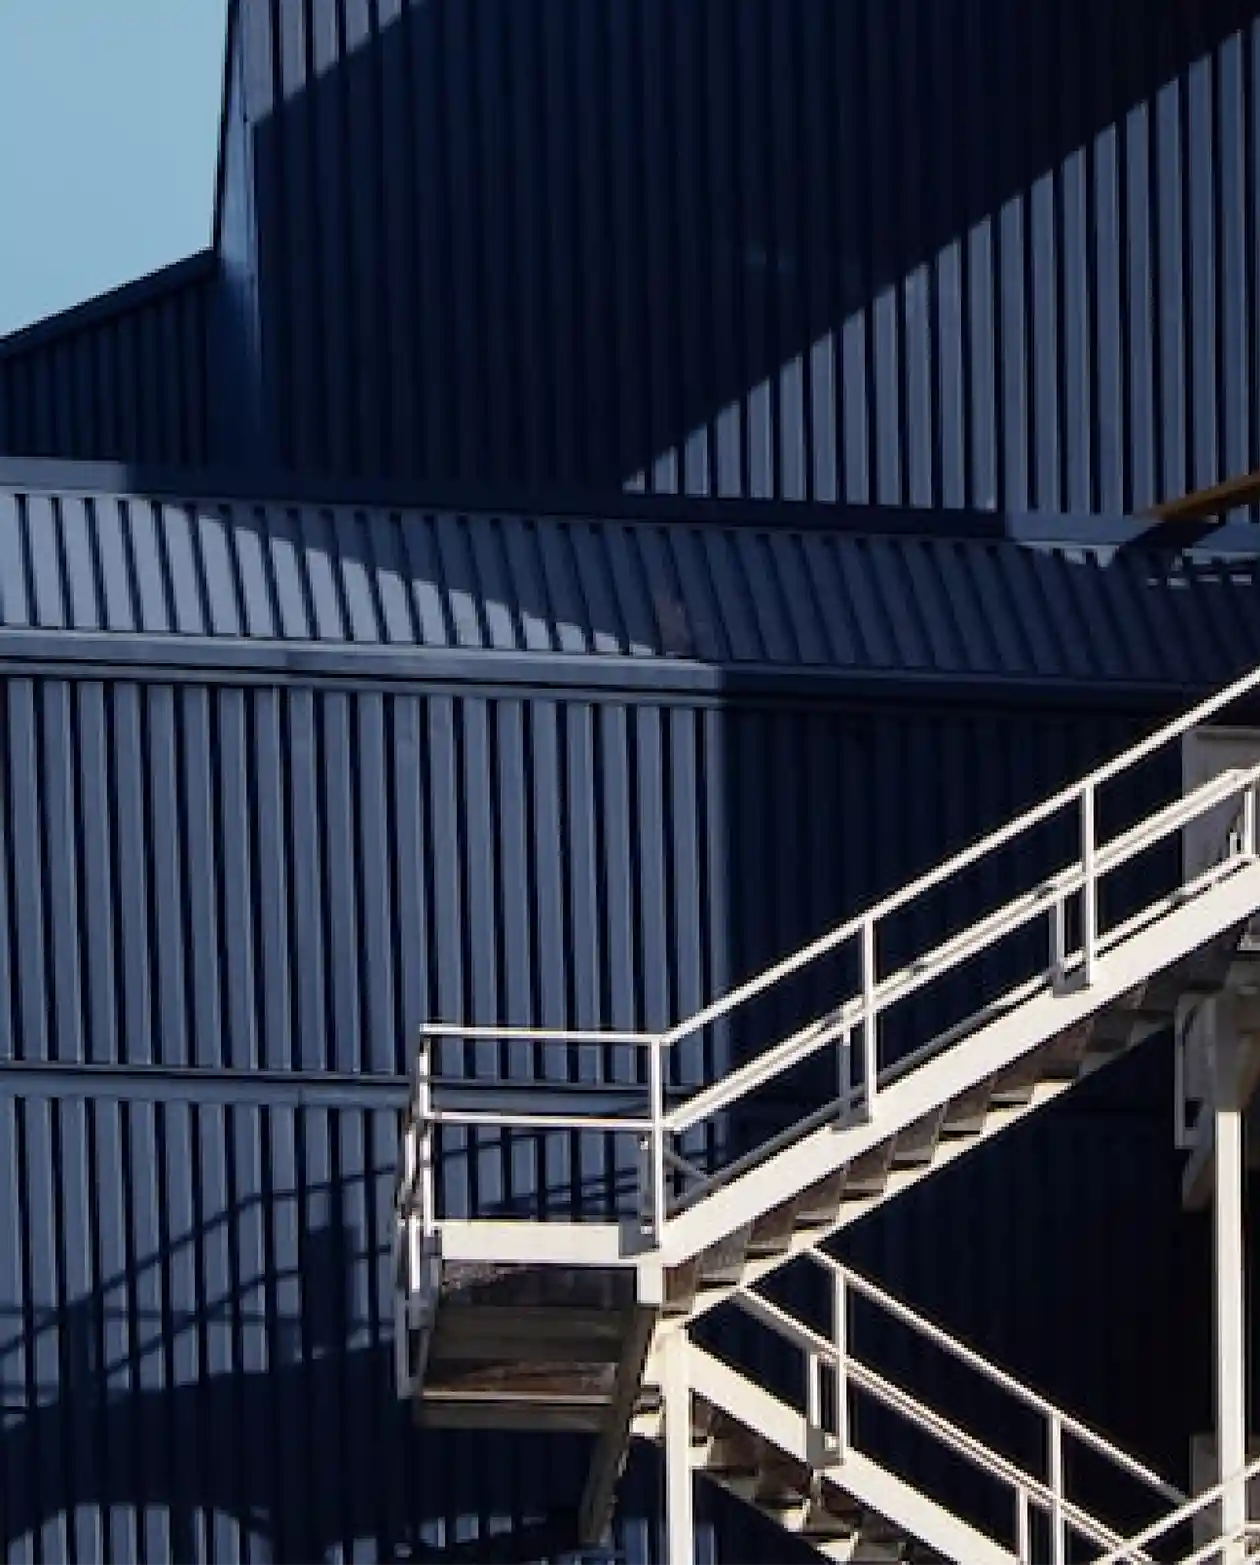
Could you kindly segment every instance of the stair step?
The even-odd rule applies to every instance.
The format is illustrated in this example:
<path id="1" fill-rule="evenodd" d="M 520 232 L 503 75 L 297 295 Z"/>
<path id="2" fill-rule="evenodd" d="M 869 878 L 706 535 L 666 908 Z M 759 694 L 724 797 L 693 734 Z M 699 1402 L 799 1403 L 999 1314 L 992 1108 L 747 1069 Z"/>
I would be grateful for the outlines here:
<path id="1" fill-rule="evenodd" d="M 805 1227 L 830 1224 L 834 1219 L 842 1202 L 848 1173 L 847 1168 L 840 1167 L 801 1193 L 797 1201 L 797 1227 Z"/>
<path id="2" fill-rule="evenodd" d="M 895 1139 L 892 1160 L 892 1167 L 921 1167 L 930 1165 L 934 1158 L 946 1112 L 943 1106 L 932 1110 L 900 1131 Z"/>
<path id="3" fill-rule="evenodd" d="M 845 1199 L 876 1196 L 882 1193 L 887 1185 L 896 1146 L 896 1137 L 890 1138 L 861 1154 L 848 1165 L 848 1175 L 844 1188 Z"/>
<path id="4" fill-rule="evenodd" d="M 845 1512 L 838 1509 L 842 1496 L 832 1488 L 827 1496 L 817 1495 L 812 1499 L 799 1530 L 801 1535 L 812 1541 L 846 1538 L 851 1539 L 860 1529 L 863 1518 L 862 1508 L 851 1502 Z"/>
<path id="5" fill-rule="evenodd" d="M 946 1109 L 941 1135 L 952 1138 L 979 1135 L 983 1130 L 991 1102 L 996 1077 L 989 1077 L 952 1099 Z"/>
<path id="6" fill-rule="evenodd" d="M 742 1278 L 748 1255 L 748 1244 L 752 1231 L 752 1224 L 747 1224 L 733 1231 L 702 1252 L 699 1258 L 698 1282 L 700 1286 L 716 1284 L 723 1285 L 738 1283 Z"/>
<path id="7" fill-rule="evenodd" d="M 757 1218 L 753 1224 L 746 1251 L 751 1256 L 769 1256 L 783 1253 L 787 1249 L 798 1222 L 801 1202 L 793 1198 L 771 1209 Z"/>
<path id="8" fill-rule="evenodd" d="M 751 1485 L 750 1493 L 755 1492 L 759 1477 L 756 1457 L 746 1442 L 732 1437 L 714 1438 L 705 1454 L 702 1468 L 710 1475 L 728 1484 L 742 1483 Z"/>
<path id="9" fill-rule="evenodd" d="M 1073 1081 L 1079 1076 L 1087 1049 L 1091 1022 L 1085 1021 L 1070 1028 L 1044 1044 L 1036 1051 L 1040 1058 L 1041 1080 L 1046 1081 Z"/>
<path id="10" fill-rule="evenodd" d="M 814 1542 L 813 1546 L 822 1557 L 839 1565 L 893 1565 L 905 1557 L 903 1548 L 898 1548 L 894 1553 L 881 1545 L 870 1543 L 859 1534 L 847 1539 Z"/>
<path id="11" fill-rule="evenodd" d="M 1046 1068 L 1044 1046 L 1026 1054 L 998 1074 L 994 1081 L 991 1097 L 993 1104 L 1012 1107 L 1023 1107 L 1032 1101 L 1037 1088 L 1045 1078 Z"/>

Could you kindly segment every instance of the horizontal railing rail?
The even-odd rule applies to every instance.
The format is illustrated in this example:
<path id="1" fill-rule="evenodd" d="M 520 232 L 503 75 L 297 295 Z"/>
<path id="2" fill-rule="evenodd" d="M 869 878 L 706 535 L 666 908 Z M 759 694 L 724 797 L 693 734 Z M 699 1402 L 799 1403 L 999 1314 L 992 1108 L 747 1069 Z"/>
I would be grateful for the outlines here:
<path id="1" fill-rule="evenodd" d="M 1260 689 L 1260 668 L 1256 668 L 1073 784 L 1061 790 L 874 905 L 728 992 L 662 1035 L 666 1045 L 678 1042 L 717 1020 L 860 933 L 864 925 L 897 911 L 1071 806 L 1093 798 L 1102 787 L 1216 715 Z"/>
<path id="2" fill-rule="evenodd" d="M 1047 914 L 1054 916 L 1070 896 L 1097 888 L 1099 881 L 1163 840 L 1260 783 L 1259 765 L 1221 774 L 1094 851 L 1092 867 L 1078 863 L 1042 880 L 1037 889 L 999 908 L 963 932 L 922 954 L 914 961 L 869 984 L 863 994 L 853 996 L 822 1021 L 814 1021 L 684 1103 L 667 1117 L 668 1128 L 678 1133 L 704 1121 L 837 1040 L 867 1030 L 869 1023 L 898 1003 Z M 1094 927 L 1091 946 L 1077 954 L 1076 965 L 1086 968 L 1106 950 L 1108 933 Z M 1072 952 L 1060 951 L 1033 980 L 1051 982 L 1071 961 Z M 877 1078 L 875 1049 L 866 1048 L 867 1081 Z M 1224 858 L 1195 881 L 1209 882 L 1231 861 Z M 1194 883 L 1184 882 L 1178 892 Z"/>
<path id="3" fill-rule="evenodd" d="M 805 1413 L 810 1430 L 822 1439 L 822 1459 L 839 1463 L 848 1449 L 859 1449 L 852 1433 L 851 1397 L 859 1392 L 875 1400 L 1011 1492 L 1017 1559 L 1024 1565 L 1033 1565 L 1032 1515 L 1040 1512 L 1050 1524 L 1050 1559 L 1062 1565 L 1073 1537 L 1097 1548 L 1116 1549 L 1123 1536 L 1067 1493 L 1065 1447 L 1070 1440 L 1090 1449 L 1164 1502 L 1183 1502 L 1181 1491 L 1087 1425 L 1040 1396 L 857 1273 L 817 1251 L 805 1252 L 825 1269 L 832 1282 L 830 1337 L 800 1320 L 785 1307 L 752 1290 L 739 1290 L 732 1298 L 741 1310 L 802 1353 L 805 1371 Z M 859 1296 L 990 1381 L 1044 1420 L 1047 1476 L 1041 1477 L 993 1448 L 862 1360 L 853 1343 L 850 1301 Z M 823 1373 L 830 1370 L 834 1391 L 829 1419 L 824 1420 Z M 1134 1560 L 1150 1561 L 1139 1545 Z"/>
<path id="4" fill-rule="evenodd" d="M 1242 1565 L 1254 1565 L 1260 1558 L 1260 1525 L 1247 1524 L 1229 1533 L 1211 1540 L 1180 1560 L 1177 1565 L 1207 1565 L 1213 1561 L 1225 1561 L 1227 1552 L 1232 1550 L 1236 1559 L 1239 1558 L 1237 1546 L 1242 1545 L 1244 1551 L 1241 1556 Z"/>
<path id="5" fill-rule="evenodd" d="M 1091 981 L 1093 964 L 1151 919 L 1214 882 L 1257 851 L 1255 796 L 1260 780 L 1259 764 L 1221 773 L 1085 855 L 966 930 L 880 978 L 873 968 L 873 933 L 862 941 L 866 970 L 861 991 L 713 1083 L 669 1107 L 664 1087 L 664 1058 L 670 1047 L 669 1035 L 456 1027 L 455 1023 L 423 1028 L 417 1059 L 417 1087 L 407 1118 L 408 1134 L 422 1100 L 429 1133 L 441 1125 L 498 1131 L 591 1131 L 640 1136 L 644 1152 L 643 1212 L 646 1228 L 659 1238 L 669 1217 L 828 1120 L 845 1115 L 873 1118 L 880 1088 L 965 1038 L 971 1029 L 1049 985 Z M 647 1050 L 646 1082 L 608 1085 L 628 1096 L 643 1091 L 642 1109 L 615 1113 L 445 1108 L 433 1100 L 431 1049 L 440 1039 L 505 1037 L 536 1042 L 563 1040 L 578 1048 L 632 1043 Z M 880 1060 L 876 1027 L 893 1006 L 954 970 L 958 965 L 1048 915 L 1051 927 L 1047 961 L 1033 975 L 904 1058 L 887 1065 Z M 839 1092 L 722 1168 L 702 1174 L 675 1194 L 672 1182 L 680 1167 L 671 1140 L 699 1126 L 831 1045 L 837 1047 Z M 1244 813 L 1250 825 L 1229 854 L 1192 879 L 1183 878 L 1158 900 L 1126 920 L 1104 929 L 1097 916 L 1099 882 L 1135 857 L 1225 804 L 1244 799 L 1252 802 Z M 1080 893 L 1095 906 L 1085 920 L 1081 949 L 1069 952 L 1062 937 L 1066 899 Z M 857 1036 L 862 1037 L 860 1072 L 855 1062 Z"/>
<path id="6" fill-rule="evenodd" d="M 862 1297 L 884 1313 L 892 1317 L 1047 1420 L 1058 1420 L 1065 1434 L 1114 1464 L 1171 1504 L 1178 1505 L 1187 1499 L 1183 1492 L 1082 1421 L 1069 1414 L 875 1284 L 813 1246 L 803 1253 L 807 1259 L 841 1281 L 853 1295 Z"/>
<path id="7" fill-rule="evenodd" d="M 431 1136 L 440 1125 L 478 1130 L 581 1131 L 639 1135 L 642 1152 L 642 1209 L 645 1228 L 658 1244 L 670 1217 L 829 1119 L 876 1117 L 879 1092 L 924 1061 L 965 1040 L 971 1030 L 1046 987 L 1090 986 L 1097 965 L 1122 939 L 1258 853 L 1257 800 L 1260 764 L 1229 768 L 1105 840 L 1098 829 L 1098 791 L 1201 724 L 1260 688 L 1260 667 L 1087 775 L 664 1031 L 433 1023 L 423 1029 L 417 1059 L 417 1090 L 408 1111 L 407 1134 L 418 1114 Z M 435 1100 L 432 1072 L 434 1046 L 454 1041 L 592 1049 L 629 1048 L 645 1061 L 633 1070 L 645 1099 L 638 1103 L 544 1106 L 498 1105 L 503 1111 Z M 879 971 L 886 920 L 1068 809 L 1077 811 L 1078 850 L 1074 858 L 963 929 L 888 972 Z M 665 1089 L 667 1055 L 677 1046 L 848 943 L 854 944 L 858 974 L 854 992 L 716 1081 L 684 1095 Z M 1041 920 L 1048 920 L 1047 959 L 1017 983 L 910 1053 L 891 1060 L 881 1046 L 886 1016 L 896 1006 Z M 778 1127 L 740 1157 L 700 1170 L 691 1156 L 680 1163 L 674 1142 L 829 1048 L 837 1053 L 836 1092 L 826 1104 L 811 1103 L 792 1126 Z M 1140 914 L 1103 927 L 1099 889 L 1108 877 L 1232 801 L 1237 806 L 1222 858 L 1192 880 L 1183 874 Z M 1069 907 L 1077 911 L 1079 930 L 1068 947 Z"/>

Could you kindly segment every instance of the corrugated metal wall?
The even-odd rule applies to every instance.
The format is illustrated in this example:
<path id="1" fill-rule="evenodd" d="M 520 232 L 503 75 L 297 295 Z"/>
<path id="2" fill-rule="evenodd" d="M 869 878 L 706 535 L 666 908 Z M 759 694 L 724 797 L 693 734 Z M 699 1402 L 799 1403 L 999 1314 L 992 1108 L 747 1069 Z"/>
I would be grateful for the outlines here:
<path id="1" fill-rule="evenodd" d="M 389 1402 L 386 1248 L 400 1066 L 415 1023 L 427 1015 L 651 1025 L 668 1019 L 1120 745 L 1143 720 L 1023 706 L 967 710 L 853 701 L 749 701 L 505 692 L 483 685 L 424 689 L 413 654 L 398 653 L 395 679 L 329 673 L 318 681 L 168 667 L 149 646 L 146 665 L 74 672 L 7 665 L 0 812 L 1 1153 L 11 1200 L 2 1215 L 5 1410 L 0 1515 L 11 1558 L 382 1558 L 409 1534 L 428 1546 L 577 1494 L 576 1449 L 466 1437 L 419 1441 Z M 974 1241 L 977 1201 L 1010 1248 L 992 1266 L 1019 1278 L 1022 1350 L 1061 1330 L 1061 1269 L 1086 1277 L 1123 1261 L 1137 1298 L 1164 1284 L 1180 1221 L 1166 1191 L 1167 1118 L 1156 1093 L 1118 1105 L 1103 1092 L 1065 1142 L 1042 1129 L 1034 1151 L 941 1186 L 925 1219 L 908 1205 L 876 1247 L 877 1270 L 982 1345 L 1000 1342 L 1011 1300 L 983 1269 L 951 1292 L 925 1260 L 921 1219 L 960 1252 Z M 1033 1357 L 1041 1382 L 1141 1445 L 1156 1425 L 1180 1452 L 1184 1418 L 1150 1370 L 1165 1353 L 1168 1313 L 1099 1312 L 1064 1360 Z M 450 1164 L 451 1207 L 601 1207 L 625 1199 L 607 1155 L 550 1143 L 540 1151 L 488 1141 Z M 1060 1152 L 1142 1209 L 1121 1227 L 1017 1222 L 1028 1201 L 1057 1200 Z M 640 1464 L 623 1506 L 631 1561 L 655 1559 L 651 1464 Z M 714 1503 L 713 1559 L 745 1560 L 750 1538 Z M 471 1053 L 464 1068 L 563 1073 L 570 1062 Z M 711 1075 L 732 1042 L 718 1037 L 686 1069 Z M 1127 1365 L 1118 1409 L 1107 1377 Z M 924 777 L 940 786 L 925 810 Z"/>
<path id="2" fill-rule="evenodd" d="M 600 0 L 244 0 L 239 37 L 252 148 L 268 439 L 279 457 L 306 472 L 374 474 L 959 506 L 1125 511 L 1260 462 L 1254 243 L 1260 173 L 1254 146 L 1260 43 L 1255 0 L 1120 0 L 1101 8 L 1087 0 L 896 0 L 692 0 Z"/>
<path id="3" fill-rule="evenodd" d="M 0 1257 L 0 1528 L 6 1560 L 177 1562 L 181 1565 L 434 1558 L 436 1549 L 572 1506 L 582 1477 L 580 1440 L 419 1433 L 393 1395 L 388 1233 L 398 1115 L 347 1096 L 337 1108 L 304 1105 L 296 1093 L 228 1102 L 161 1096 L 26 1092 L 0 1076 Z M 777 1559 L 809 1561 L 809 1551 L 775 1549 L 770 1533 L 704 1495 L 698 1512 L 706 1545 L 697 1558 L 746 1559 L 749 1536 Z M 658 1560 L 655 1482 L 649 1463 L 636 1462 L 629 1477 L 623 1543 L 633 1561 Z"/>
<path id="4" fill-rule="evenodd" d="M 837 525 L 755 524 L 747 518 L 657 521 L 364 505 L 114 495 L 4 484 L 0 473 L 0 626 L 54 630 L 133 632 L 343 646 L 505 653 L 639 661 L 644 686 L 688 678 L 663 660 L 726 670 L 754 667 L 782 681 L 789 673 L 942 676 L 958 681 L 1024 679 L 1214 688 L 1260 659 L 1260 625 L 1254 612 L 1260 572 L 1255 554 L 1226 556 L 1215 538 L 1163 550 L 1093 541 L 1025 546 L 1003 539 L 931 537 L 932 514 L 915 512 L 911 527 L 884 530 L 880 512 L 831 514 Z"/>
<path id="5" fill-rule="evenodd" d="M 208 458 L 208 313 L 217 265 L 210 253 L 180 263 L 0 342 L 0 455 L 112 460 L 182 466 L 203 464 Z"/>
<path id="6" fill-rule="evenodd" d="M 528 1520 L 575 1501 L 584 1449 L 577 1440 L 417 1432 L 393 1398 L 388 1243 L 397 1115 L 366 1092 L 345 1091 L 336 1106 L 244 1080 L 187 1100 L 169 1085 L 144 1091 L 126 1083 L 28 1087 L 0 1075 L 0 1173 L 8 1196 L 0 1208 L 0 1531 L 6 1560 L 184 1562 L 391 1560 Z M 1167 1345 L 1185 1326 L 1178 1285 L 1183 1239 L 1174 1216 L 1176 1181 L 1163 1128 L 1054 1111 L 1007 1146 L 965 1162 L 853 1239 L 859 1264 L 1155 1462 L 1179 1462 L 1186 1387 L 1165 1373 Z M 701 1561 L 812 1558 L 700 1485 Z M 637 1460 L 624 1487 L 619 1540 L 631 1565 L 660 1560 L 655 1521 L 659 1497 L 651 1460 Z M 971 1386 L 920 1351 L 894 1364 L 897 1377 L 969 1411 L 977 1427 L 990 1410 Z"/>

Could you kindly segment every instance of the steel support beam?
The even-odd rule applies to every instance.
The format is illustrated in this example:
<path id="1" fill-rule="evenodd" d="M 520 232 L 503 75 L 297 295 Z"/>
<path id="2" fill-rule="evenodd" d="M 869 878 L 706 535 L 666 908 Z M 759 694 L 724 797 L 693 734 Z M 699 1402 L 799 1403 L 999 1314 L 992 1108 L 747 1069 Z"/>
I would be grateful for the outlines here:
<path id="1" fill-rule="evenodd" d="M 660 1344 L 665 1439 L 664 1443 L 667 1551 L 667 1565 L 694 1565 L 693 1479 L 691 1457 L 691 1402 L 688 1369 L 689 1339 L 683 1329 L 670 1332 Z"/>
<path id="2" fill-rule="evenodd" d="M 1242 1470 L 1246 1461 L 1245 1272 L 1243 1209 L 1245 1178 L 1241 1043 L 1232 1006 L 1219 1000 L 1213 1004 L 1212 1032 L 1214 1135 L 1214 1174 L 1213 1237 L 1216 1433 L 1220 1476 L 1223 1481 Z M 1222 1534 L 1227 1537 L 1242 1530 L 1247 1520 L 1246 1485 L 1240 1482 L 1225 1489 L 1221 1507 Z M 1226 1546 L 1221 1555 L 1222 1565 L 1242 1565 L 1247 1551 L 1242 1540 Z"/>
<path id="3" fill-rule="evenodd" d="M 593 1453 L 579 1510 L 579 1539 L 584 1546 L 598 1546 L 612 1517 L 616 1492 L 630 1438 L 631 1423 L 658 1312 L 654 1306 L 637 1305 L 623 1329 L 623 1346 L 611 1403 Z"/>

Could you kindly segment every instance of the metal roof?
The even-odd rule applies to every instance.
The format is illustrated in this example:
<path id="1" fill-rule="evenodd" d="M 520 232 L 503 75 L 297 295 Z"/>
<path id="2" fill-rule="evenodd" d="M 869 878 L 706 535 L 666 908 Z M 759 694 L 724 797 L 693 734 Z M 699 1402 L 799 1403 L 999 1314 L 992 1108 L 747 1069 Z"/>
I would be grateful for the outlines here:
<path id="1" fill-rule="evenodd" d="M 1042 519 L 1039 538 L 1015 525 L 1006 539 L 879 532 L 876 511 L 867 530 L 775 527 L 691 521 L 463 512 L 418 508 L 133 497 L 0 486 L 0 626 L 388 647 L 682 659 L 723 666 L 1081 681 L 1213 683 L 1260 657 L 1256 536 L 1251 529 L 1223 528 L 1194 548 L 1152 548 L 1135 525 L 1062 524 Z"/>

